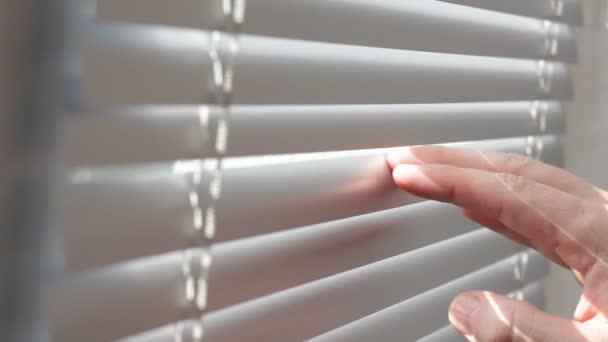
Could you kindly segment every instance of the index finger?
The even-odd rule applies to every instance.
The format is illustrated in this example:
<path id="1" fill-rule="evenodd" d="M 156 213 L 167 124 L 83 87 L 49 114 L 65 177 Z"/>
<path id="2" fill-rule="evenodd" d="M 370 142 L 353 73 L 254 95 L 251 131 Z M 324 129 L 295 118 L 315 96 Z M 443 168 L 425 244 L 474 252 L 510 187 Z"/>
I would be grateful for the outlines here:
<path id="1" fill-rule="evenodd" d="M 583 274 L 598 261 L 605 264 L 608 256 L 608 234 L 602 230 L 608 221 L 605 205 L 589 201 L 584 201 L 577 197 L 549 186 L 522 177 L 507 173 L 497 173 L 481 170 L 460 168 L 449 165 L 399 165 L 393 172 L 394 179 L 398 186 L 418 196 L 440 201 L 452 203 L 461 207 L 476 211 L 497 220 L 516 233 L 528 239 L 533 246 L 549 257 L 556 256 L 567 265 Z"/>
<path id="2" fill-rule="evenodd" d="M 418 146 L 416 147 L 407 147 L 391 154 L 387 158 L 389 165 L 393 168 L 400 164 L 443 164 L 466 168 L 505 173 L 509 173 L 526 177 L 540 183 L 548 185 L 560 190 L 591 200 L 595 200 L 604 203 L 608 202 L 608 194 L 578 177 L 555 166 L 549 165 L 523 155 L 440 146 Z"/>

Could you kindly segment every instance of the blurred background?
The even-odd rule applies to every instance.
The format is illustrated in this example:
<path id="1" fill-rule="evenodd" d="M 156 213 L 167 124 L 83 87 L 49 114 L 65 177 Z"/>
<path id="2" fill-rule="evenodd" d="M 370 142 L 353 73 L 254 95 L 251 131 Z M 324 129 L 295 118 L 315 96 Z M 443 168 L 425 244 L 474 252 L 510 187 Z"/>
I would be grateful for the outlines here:
<path id="1" fill-rule="evenodd" d="M 51 198 L 53 174 L 58 171 L 60 159 L 61 107 L 57 101 L 70 102 L 59 90 L 58 85 L 69 88 L 70 84 L 59 71 L 66 64 L 66 52 L 72 16 L 67 1 L 57 0 L 0 0 L 0 316 L 0 336 L 2 340 L 28 341 L 47 339 L 40 293 L 46 281 L 61 275 L 58 253 L 61 247 L 51 215 L 53 208 Z M 565 168 L 601 187 L 608 189 L 608 156 L 606 152 L 608 120 L 608 6 L 606 0 L 584 0 L 585 24 L 579 31 L 580 64 L 574 67 L 577 100 L 568 104 L 567 129 L 564 146 Z M 571 315 L 578 299 L 579 287 L 568 272 L 555 267 L 547 284 L 547 307 L 550 312 L 566 316 Z"/>

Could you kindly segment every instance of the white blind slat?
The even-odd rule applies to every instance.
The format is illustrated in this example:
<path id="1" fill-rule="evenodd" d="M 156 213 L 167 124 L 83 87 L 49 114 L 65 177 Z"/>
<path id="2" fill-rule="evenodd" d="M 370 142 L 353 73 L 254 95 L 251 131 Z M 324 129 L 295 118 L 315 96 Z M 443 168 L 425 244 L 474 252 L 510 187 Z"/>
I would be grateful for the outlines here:
<path id="1" fill-rule="evenodd" d="M 216 245 L 213 250 L 214 266 L 211 272 L 210 286 L 223 290 L 214 292 L 211 296 L 209 304 L 211 309 L 223 307 L 315 280 L 398 255 L 450 238 L 473 231 L 478 227 L 475 223 L 465 218 L 458 209 L 453 206 L 426 201 L 421 203 L 366 215 L 301 228 L 244 240 L 240 240 Z"/>
<path id="2" fill-rule="evenodd" d="M 545 304 L 545 290 L 544 292 L 545 287 L 543 282 L 538 282 L 527 286 L 523 290 L 523 299 L 532 304 L 540 308 L 543 308 Z"/>
<path id="3" fill-rule="evenodd" d="M 570 98 L 572 91 L 566 64 L 502 58 L 470 56 L 376 48 L 243 35 L 239 38 L 240 46 L 235 62 L 238 67 L 232 92 L 233 104 L 382 104 L 530 100 L 552 98 Z M 211 93 L 205 95 L 205 90 L 209 88 L 211 70 L 209 33 L 202 31 L 163 27 L 144 27 L 122 24 L 109 24 L 91 26 L 85 36 L 83 51 L 84 100 L 93 107 L 126 104 L 198 104 L 207 102 Z"/>
<path id="4" fill-rule="evenodd" d="M 312 283 L 246 303 L 210 313 L 206 318 L 209 341 L 236 341 L 248 338 L 255 340 L 302 340 L 372 313 L 463 274 L 467 273 L 520 250 L 520 247 L 488 231 L 483 230 L 464 235 L 426 248 L 379 262 Z M 430 274 L 427 270 L 441 267 L 446 271 Z M 459 260 L 470 260 L 466 265 Z M 311 313 L 315 313 L 315 319 L 311 319 Z M 277 325 L 284 328 L 277 330 Z M 378 294 L 370 297 L 371 293 Z M 484 246 L 481 250 L 477 246 Z"/>
<path id="5" fill-rule="evenodd" d="M 390 105 L 328 106 L 235 106 L 231 109 L 230 138 L 227 155 L 235 156 L 314 152 L 376 148 L 499 138 L 540 134 L 538 123 L 531 114 L 535 109 L 544 113 L 546 121 L 545 133 L 560 133 L 562 129 L 562 106 L 556 102 L 506 102 L 502 103 L 475 103 Z M 214 139 L 211 133 L 217 125 L 218 107 L 175 106 L 171 107 L 149 106 L 123 108 L 91 114 L 70 117 L 67 122 L 66 155 L 69 163 L 73 165 L 87 165 L 165 161 L 179 159 L 192 159 L 213 155 L 211 145 Z"/>
<path id="6" fill-rule="evenodd" d="M 140 167 L 133 173 L 108 171 L 91 173 L 84 171 L 70 179 L 70 184 L 64 188 L 60 196 L 58 214 L 63 232 L 65 263 L 66 269 L 73 272 L 86 268 L 103 266 L 108 263 L 161 253 L 169 250 L 182 248 L 186 242 L 191 225 L 192 209 L 188 202 L 188 194 L 190 187 L 187 177 L 177 177 L 167 169 L 159 172 L 157 167 Z"/>
<path id="7" fill-rule="evenodd" d="M 312 341 L 397 341 L 407 336 L 409 340 L 414 340 L 425 336 L 449 323 L 447 314 L 449 305 L 453 298 L 464 291 L 482 289 L 505 294 L 516 290 L 524 286 L 526 282 L 533 282 L 538 280 L 548 273 L 549 267 L 544 257 L 537 253 L 530 252 L 525 270 L 525 275 L 523 281 L 514 276 L 514 266 L 518 257 L 492 265 L 431 290 L 381 311 L 317 337 Z M 424 316 L 424 320 L 419 319 Z"/>
<path id="8" fill-rule="evenodd" d="M 211 111 L 209 107 L 161 106 L 117 108 L 106 111 L 68 116 L 66 121 L 65 138 L 65 153 L 66 164 L 73 166 L 107 165 L 125 163 L 133 164 L 175 160 L 180 159 L 194 159 L 211 155 L 213 150 L 211 147 L 217 122 L 216 110 Z"/>
<path id="9" fill-rule="evenodd" d="M 282 340 L 300 340 L 305 337 L 311 337 L 379 310 L 512 254 L 522 250 L 520 246 L 490 231 L 479 230 L 414 251 L 248 302 L 210 313 L 205 316 L 208 341 L 226 341 L 267 336 L 271 337 L 277 325 L 288 328 L 291 337 Z M 50 297 L 54 301 L 51 305 L 56 335 L 59 340 L 85 340 L 93 336 L 106 340 L 132 335 L 179 319 L 181 314 L 177 299 L 183 286 L 183 276 L 181 272 L 181 253 L 173 253 L 169 257 L 159 256 L 112 267 L 104 270 L 83 274 L 56 287 L 56 291 Z M 429 273 L 428 269 L 443 267 L 444 272 Z M 314 311 L 318 320 L 306 320 Z M 367 296 L 371 293 L 382 294 L 378 296 Z M 394 284 L 408 284 L 399 288 Z M 138 316 L 132 323 L 130 317 Z M 460 260 L 470 260 L 466 264 Z M 361 299 L 353 302 L 353 298 Z"/>
<path id="10" fill-rule="evenodd" d="M 171 325 L 161 327 L 139 334 L 123 338 L 119 341 L 123 342 L 173 342 L 174 338 L 175 327 Z"/>
<path id="11" fill-rule="evenodd" d="M 52 337 L 54 341 L 108 341 L 153 328 L 182 318 L 182 314 L 179 308 L 180 298 L 184 298 L 183 287 L 183 275 L 181 268 L 182 255 L 178 252 L 168 256 L 164 255 L 142 259 L 132 263 L 122 264 L 107 270 L 98 270 L 69 277 L 54 285 L 48 293 L 48 310 L 52 328 Z"/>
<path id="12" fill-rule="evenodd" d="M 218 335 L 214 332 L 210 332 L 211 335 L 207 335 L 211 341 L 236 341 L 245 339 L 258 340 L 300 340 L 311 338 L 313 333 L 317 334 L 324 329 L 333 329 L 333 327 L 342 325 L 348 322 L 335 322 L 334 326 L 324 325 L 323 320 L 328 319 L 335 320 L 336 312 L 344 311 L 348 311 L 348 305 L 338 300 L 329 297 L 325 299 L 331 304 L 339 306 L 337 310 L 329 309 L 322 305 L 323 311 L 319 311 L 312 309 L 304 313 L 289 313 L 297 316 L 297 319 L 304 323 L 304 328 L 300 327 L 300 323 L 287 316 L 278 319 L 278 323 L 274 330 L 266 326 L 267 322 L 262 321 L 263 327 L 246 325 L 253 330 L 249 330 L 249 334 L 245 331 L 233 331 L 228 334 Z M 467 279 L 474 277 L 478 279 L 477 286 L 491 286 L 497 282 L 492 279 L 499 277 L 502 279 L 513 278 L 513 258 L 509 258 L 495 265 L 499 267 L 485 267 L 481 272 L 477 272 L 472 276 L 467 274 Z M 134 337 L 132 341 L 144 342 L 154 338 L 159 339 L 163 333 L 163 329 L 161 328 Z M 357 301 L 367 301 L 378 300 L 379 296 L 364 296 Z M 539 270 L 535 263 L 531 272 L 531 278 L 537 277 Z M 215 330 L 215 315 L 211 322 L 207 321 L 208 326 Z M 319 319 L 317 323 L 322 325 L 319 327 L 315 326 L 315 322 L 310 322 L 312 317 Z M 509 280 L 507 284 L 513 284 L 513 280 Z M 393 283 L 392 288 L 400 288 Z M 371 311 L 367 314 L 371 314 L 376 311 Z M 402 287 L 404 292 L 406 287 Z M 309 318 L 304 320 L 304 316 Z M 509 266 L 508 271 L 506 266 Z"/>
<path id="13" fill-rule="evenodd" d="M 441 0 L 441 1 L 486 9 L 545 19 L 563 21 L 572 25 L 581 25 L 583 21 L 582 8 L 581 0 L 563 0 L 559 1 L 547 0 L 511 0 L 507 1 L 501 0 Z"/>
<path id="14" fill-rule="evenodd" d="M 417 342 L 466 342 L 466 339 L 460 334 L 451 325 L 443 328 L 437 331 L 418 340 Z"/>
<path id="15" fill-rule="evenodd" d="M 544 299 L 542 280 L 549 267 L 544 257 L 466 219 L 454 205 L 420 199 L 395 187 L 385 156 L 397 146 L 440 144 L 537 156 L 548 163 L 562 164 L 558 134 L 563 133 L 563 100 L 572 100 L 573 92 L 567 63 L 577 62 L 575 26 L 582 22 L 580 0 L 405 0 L 252 0 L 221 0 L 95 0 L 96 13 L 80 21 L 79 42 L 69 42 L 79 54 L 71 57 L 70 76 L 78 78 L 80 111 L 66 119 L 66 162 L 70 170 L 60 193 L 59 222 L 62 228 L 67 275 L 50 285 L 48 309 L 53 338 L 64 341 L 115 340 L 142 342 L 175 341 L 178 323 L 202 329 L 205 342 L 306 340 L 327 341 L 460 340 L 446 325 L 448 304 L 460 292 L 478 288 L 521 296 L 541 306 Z M 187 301 L 192 294 L 198 304 Z"/>
<path id="16" fill-rule="evenodd" d="M 247 2 L 246 18 L 241 30 L 248 34 L 272 36 L 366 46 L 475 55 L 488 55 L 521 58 L 559 59 L 572 62 L 576 60 L 576 48 L 573 31 L 568 26 L 557 24 L 553 35 L 558 42 L 558 52 L 551 54 L 544 43 L 549 29 L 540 20 L 466 7 L 438 1 L 412 0 L 401 2 L 382 0 L 355 0 L 346 2 L 338 0 L 257 0 Z M 223 15 L 219 1 L 182 0 L 169 2 L 161 0 L 102 0 L 97 3 L 97 17 L 101 19 L 196 28 L 211 30 L 222 26 Z"/>
<path id="17" fill-rule="evenodd" d="M 172 342 L 174 328 L 171 326 L 166 326 L 121 340 L 125 342 Z M 465 342 L 464 337 L 457 332 L 452 326 L 447 326 L 431 334 L 417 340 L 419 342 Z M 537 282 L 526 286 L 520 291 L 523 296 L 523 299 L 538 306 L 542 306 L 544 294 L 542 282 Z M 403 341 L 403 336 L 399 336 L 400 337 L 394 341 L 397 342 Z M 474 288 L 479 288 L 482 286 L 477 286 Z M 392 341 L 387 339 L 386 341 Z"/>
<path id="18" fill-rule="evenodd" d="M 385 160 L 385 150 L 368 155 L 332 158 L 291 163 L 271 163 L 254 166 L 238 165 L 240 158 L 225 160 L 223 194 L 218 204 L 216 220 L 219 227 L 216 237 L 217 242 L 237 239 L 364 214 L 414 203 L 421 200 L 396 188 Z M 61 194 L 60 219 L 65 241 L 66 267 L 72 271 L 183 248 L 189 239 L 187 232 L 191 231 L 192 211 L 189 201 L 189 174 L 173 174 L 170 164 L 158 167 L 109 169 L 92 169 L 71 179 Z M 463 145 L 474 148 L 520 153 L 526 153 L 527 138 L 516 138 L 475 142 Z M 546 156 L 559 147 L 554 138 L 548 137 L 544 141 Z M 105 246 L 113 246 L 110 252 Z M 254 217 L 256 225 L 250 224 Z"/>

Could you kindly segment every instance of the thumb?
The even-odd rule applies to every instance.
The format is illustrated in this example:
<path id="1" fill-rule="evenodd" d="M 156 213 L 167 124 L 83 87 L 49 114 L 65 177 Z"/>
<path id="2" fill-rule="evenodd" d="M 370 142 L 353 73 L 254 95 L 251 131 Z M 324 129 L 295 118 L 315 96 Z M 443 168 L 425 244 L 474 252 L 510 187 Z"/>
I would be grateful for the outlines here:
<path id="1" fill-rule="evenodd" d="M 585 294 L 583 294 L 580 299 L 575 311 L 574 315 L 574 319 L 578 321 L 583 322 L 587 321 L 595 317 L 599 312 L 591 302 L 586 298 Z"/>
<path id="2" fill-rule="evenodd" d="M 488 292 L 475 291 L 461 294 L 452 302 L 449 312 L 450 323 L 471 341 L 479 342 L 494 341 L 501 342 L 520 341 L 587 341 L 581 333 L 579 323 L 550 315 L 540 310 L 533 305 Z"/>

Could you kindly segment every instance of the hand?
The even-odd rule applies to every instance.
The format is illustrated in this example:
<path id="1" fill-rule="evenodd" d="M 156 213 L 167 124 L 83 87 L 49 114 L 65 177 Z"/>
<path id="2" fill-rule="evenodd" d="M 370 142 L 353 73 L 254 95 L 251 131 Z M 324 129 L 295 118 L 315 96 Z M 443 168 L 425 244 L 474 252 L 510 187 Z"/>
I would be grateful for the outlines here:
<path id="1" fill-rule="evenodd" d="M 404 148 L 388 157 L 394 180 L 399 187 L 415 195 L 434 200 L 452 203 L 460 207 L 467 217 L 518 242 L 536 249 L 555 262 L 571 270 L 583 288 L 583 294 L 572 320 L 552 316 L 529 304 L 492 293 L 476 291 L 459 295 L 450 305 L 449 316 L 451 324 L 471 341 L 483 342 L 490 341 L 608 341 L 608 232 L 608 193 L 563 170 L 520 155 L 433 146 Z"/>

